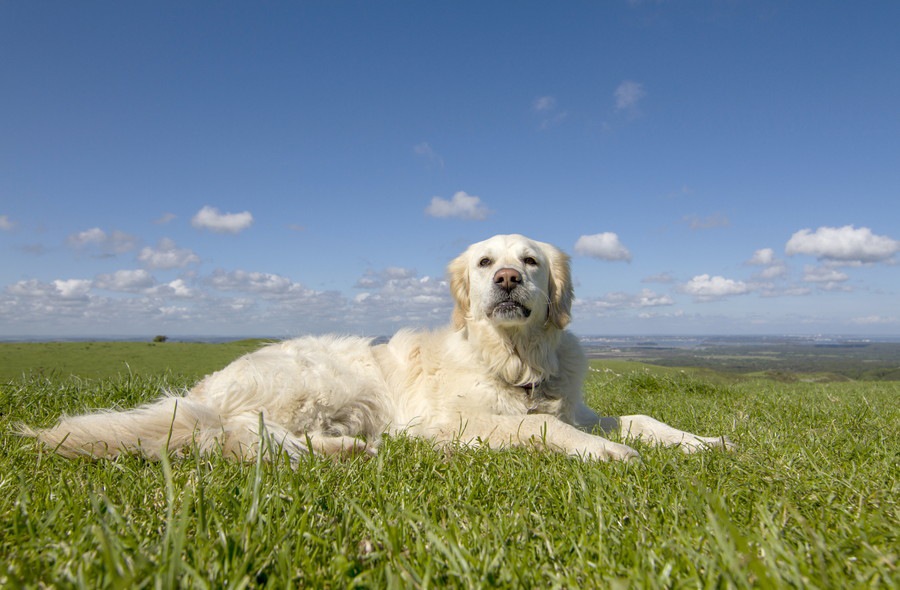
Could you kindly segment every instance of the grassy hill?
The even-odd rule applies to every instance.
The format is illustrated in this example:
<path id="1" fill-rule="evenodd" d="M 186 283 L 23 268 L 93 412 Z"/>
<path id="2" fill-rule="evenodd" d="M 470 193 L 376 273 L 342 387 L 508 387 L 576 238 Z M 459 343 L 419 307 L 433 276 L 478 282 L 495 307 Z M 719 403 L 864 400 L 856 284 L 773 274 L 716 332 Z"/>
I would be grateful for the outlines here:
<path id="1" fill-rule="evenodd" d="M 26 375 L 44 375 L 71 376 L 93 378 L 132 373 L 141 374 L 166 374 L 181 375 L 195 378 L 220 369 L 239 356 L 257 349 L 268 341 L 252 339 L 216 344 L 181 342 L 116 342 L 112 341 L 0 343 L 0 380 L 12 379 Z"/>
<path id="2" fill-rule="evenodd" d="M 11 433 L 16 421 L 48 426 L 61 414 L 101 407 L 130 407 L 156 396 L 161 389 L 180 389 L 259 343 L 187 346 L 128 344 L 23 348 L 5 357 L 0 387 L 0 587 L 168 587 L 231 588 L 262 587 L 613 587 L 721 587 L 888 588 L 900 586 L 900 466 L 900 382 L 787 382 L 700 369 L 659 368 L 617 360 L 595 362 L 586 385 L 587 403 L 604 414 L 645 413 L 697 433 L 728 434 L 738 445 L 737 451 L 684 455 L 678 449 L 654 449 L 634 441 L 644 460 L 639 464 L 588 463 L 527 449 L 493 452 L 477 448 L 438 453 L 426 442 L 389 437 L 376 458 L 337 462 L 312 456 L 294 470 L 283 460 L 245 465 L 195 454 L 154 464 L 131 456 L 112 461 L 70 461 L 42 451 Z"/>

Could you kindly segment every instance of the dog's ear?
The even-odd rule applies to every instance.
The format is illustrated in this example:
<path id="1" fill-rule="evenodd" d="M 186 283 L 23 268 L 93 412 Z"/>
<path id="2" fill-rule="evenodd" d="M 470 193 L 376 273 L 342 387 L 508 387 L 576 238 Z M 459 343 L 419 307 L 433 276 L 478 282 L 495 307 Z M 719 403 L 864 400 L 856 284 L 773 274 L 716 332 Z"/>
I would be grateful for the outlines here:
<path id="1" fill-rule="evenodd" d="M 469 282 L 468 253 L 463 253 L 451 262 L 448 267 L 448 272 L 450 280 L 450 290 L 455 302 L 452 318 L 452 323 L 455 329 L 463 329 L 466 325 L 466 318 L 469 312 L 470 307 Z"/>
<path id="2" fill-rule="evenodd" d="M 571 277 L 569 256 L 552 245 L 543 244 L 544 251 L 549 261 L 550 270 L 549 291 L 549 303 L 548 320 L 559 329 L 563 329 L 569 324 L 571 317 L 571 310 L 574 293 Z"/>

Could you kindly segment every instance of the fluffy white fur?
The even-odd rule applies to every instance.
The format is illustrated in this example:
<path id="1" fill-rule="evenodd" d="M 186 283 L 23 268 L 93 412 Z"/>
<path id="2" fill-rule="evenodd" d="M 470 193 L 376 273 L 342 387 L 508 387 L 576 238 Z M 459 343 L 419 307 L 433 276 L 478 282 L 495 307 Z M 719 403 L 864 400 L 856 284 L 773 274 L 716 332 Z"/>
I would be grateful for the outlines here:
<path id="1" fill-rule="evenodd" d="M 451 326 L 434 332 L 400 331 L 386 344 L 372 345 L 369 339 L 331 336 L 298 338 L 267 346 L 204 378 L 184 396 L 170 395 L 148 405 L 122 412 L 106 411 L 61 419 L 56 426 L 43 430 L 21 429 L 65 456 L 111 457 L 135 451 L 151 458 L 195 444 L 204 452 L 217 451 L 246 460 L 273 446 L 296 460 L 309 451 L 326 454 L 375 453 L 381 434 L 402 432 L 438 443 L 484 444 L 493 447 L 534 445 L 587 459 L 614 460 L 637 458 L 635 450 L 590 433 L 595 429 L 621 429 L 626 436 L 639 437 L 656 444 L 678 445 L 687 452 L 731 445 L 723 438 L 701 437 L 675 429 L 644 415 L 601 419 L 583 403 L 581 388 L 588 363 L 575 337 L 566 330 L 573 296 L 568 257 L 553 246 L 516 235 L 499 235 L 471 246 L 448 266 L 455 307 Z"/>

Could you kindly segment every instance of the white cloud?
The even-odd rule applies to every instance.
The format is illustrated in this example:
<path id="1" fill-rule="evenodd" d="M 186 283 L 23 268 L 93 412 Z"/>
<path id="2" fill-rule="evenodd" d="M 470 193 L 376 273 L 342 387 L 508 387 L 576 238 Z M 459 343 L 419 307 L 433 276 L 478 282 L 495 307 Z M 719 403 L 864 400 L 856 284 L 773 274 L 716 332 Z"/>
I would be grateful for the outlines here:
<path id="1" fill-rule="evenodd" d="M 636 294 L 618 292 L 608 293 L 599 298 L 581 299 L 576 299 L 574 305 L 577 315 L 604 315 L 608 312 L 615 310 L 644 309 L 674 305 L 675 302 L 672 297 L 666 294 L 659 294 L 649 289 L 644 289 Z"/>
<path id="2" fill-rule="evenodd" d="M 219 233 L 238 233 L 248 228 L 253 222 L 253 216 L 248 210 L 240 213 L 220 213 L 217 208 L 209 206 L 205 206 L 192 217 L 191 223 L 195 228 L 208 230 Z"/>
<path id="3" fill-rule="evenodd" d="M 102 274 L 97 276 L 94 282 L 94 287 L 111 291 L 132 292 L 142 292 L 154 286 L 155 280 L 150 273 L 142 269 L 136 270 L 120 270 L 110 274 Z"/>
<path id="4" fill-rule="evenodd" d="M 658 294 L 648 289 L 643 289 L 638 295 L 636 299 L 637 307 L 642 308 L 674 305 L 674 300 L 669 295 L 663 294 Z"/>
<path id="5" fill-rule="evenodd" d="M 239 270 L 231 271 L 225 271 L 221 269 L 216 269 L 207 281 L 210 285 L 221 291 L 232 291 L 258 294 L 268 297 L 282 297 L 305 291 L 301 284 L 293 282 L 290 278 L 280 275 L 271 273 Z"/>
<path id="6" fill-rule="evenodd" d="M 764 268 L 754 276 L 764 280 L 771 280 L 787 276 L 788 271 L 787 267 L 782 261 L 777 261 L 772 264 Z"/>
<path id="7" fill-rule="evenodd" d="M 92 244 L 101 244 L 107 240 L 107 234 L 99 228 L 95 227 L 69 236 L 68 241 L 69 245 L 76 247 L 83 247 Z"/>
<path id="8" fill-rule="evenodd" d="M 773 249 L 769 248 L 763 248 L 755 251 L 752 257 L 744 263 L 747 265 L 765 267 L 757 273 L 754 277 L 764 280 L 772 280 L 786 276 L 788 271 L 787 267 L 783 261 L 777 259 Z"/>
<path id="9" fill-rule="evenodd" d="M 681 287 L 681 291 L 692 296 L 699 301 L 711 301 L 720 299 L 725 297 L 745 294 L 751 292 L 752 288 L 744 282 L 725 278 L 721 276 L 711 276 L 708 274 L 702 274 L 694 277 Z"/>
<path id="10" fill-rule="evenodd" d="M 206 296 L 190 286 L 182 277 L 166 283 L 157 285 L 146 292 L 159 297 L 191 298 L 204 299 Z"/>
<path id="11" fill-rule="evenodd" d="M 576 242 L 574 249 L 577 254 L 601 259 L 609 261 L 631 261 L 632 256 L 629 250 L 621 243 L 617 234 L 610 232 L 605 232 L 592 235 L 582 235 Z"/>
<path id="12" fill-rule="evenodd" d="M 750 260 L 747 261 L 747 264 L 752 265 L 766 266 L 770 265 L 775 261 L 774 250 L 770 248 L 756 250 Z"/>
<path id="13" fill-rule="evenodd" d="M 154 221 L 155 224 L 160 225 L 164 225 L 169 223 L 178 217 L 174 213 L 166 212 L 159 218 Z"/>
<path id="14" fill-rule="evenodd" d="M 418 277 L 414 270 L 398 267 L 390 267 L 381 271 L 369 271 L 357 281 L 356 287 L 365 290 L 355 296 L 348 306 L 346 320 L 352 325 L 362 326 L 367 330 L 373 330 L 372 325 L 384 333 L 390 333 L 401 327 L 408 326 L 433 326 L 445 323 L 450 316 L 453 305 L 447 281 L 427 276 Z"/>
<path id="15" fill-rule="evenodd" d="M 417 275 L 416 270 L 399 267 L 389 267 L 381 271 L 368 270 L 363 277 L 359 278 L 355 286 L 356 288 L 367 289 L 375 289 L 383 287 L 393 281 L 401 281 L 415 278 Z"/>
<path id="16" fill-rule="evenodd" d="M 853 264 L 883 262 L 887 261 L 900 251 L 900 242 L 889 237 L 876 235 L 867 227 L 856 228 L 850 224 L 839 228 L 831 227 L 820 227 L 814 233 L 809 229 L 804 229 L 794 233 L 785 246 L 785 254 L 792 255 L 800 254 L 814 256 L 820 259 L 840 263 Z"/>
<path id="17" fill-rule="evenodd" d="M 11 231 L 16 227 L 16 223 L 11 220 L 7 215 L 0 215 L 0 231 Z"/>
<path id="18" fill-rule="evenodd" d="M 723 227 L 727 227 L 730 225 L 730 221 L 727 216 L 721 213 L 715 213 L 713 214 L 702 218 L 696 215 L 689 215 L 684 217 L 683 221 L 688 224 L 689 228 L 695 231 Z"/>
<path id="19" fill-rule="evenodd" d="M 27 331 L 30 326 L 39 326 L 45 329 L 48 322 L 52 322 L 52 326 L 58 327 L 70 320 L 83 321 L 94 314 L 93 298 L 88 293 L 91 281 L 73 280 L 59 280 L 47 283 L 31 279 L 20 281 L 7 287 L 0 299 L 0 315 L 4 316 L 5 327 L 20 326 Z"/>
<path id="20" fill-rule="evenodd" d="M 824 284 L 828 287 L 833 287 L 840 283 L 847 281 L 850 276 L 832 267 L 824 266 L 816 267 L 807 265 L 804 269 L 803 281 L 819 284 Z"/>
<path id="21" fill-rule="evenodd" d="M 634 81 L 626 80 L 619 85 L 614 92 L 617 110 L 632 110 L 637 108 L 638 104 L 646 95 L 643 85 Z"/>
<path id="22" fill-rule="evenodd" d="M 173 240 L 166 238 L 160 240 L 156 249 L 149 247 L 143 248 L 138 255 L 138 260 L 150 269 L 164 269 L 183 268 L 191 264 L 195 264 L 200 262 L 200 258 L 194 252 L 189 249 L 181 249 L 177 247 Z"/>
<path id="23" fill-rule="evenodd" d="M 132 250 L 137 246 L 137 238 L 119 230 L 115 230 L 108 234 L 97 226 L 90 229 L 71 235 L 67 238 L 67 242 L 72 248 L 81 249 L 91 246 L 95 246 L 108 253 L 115 254 L 122 254 Z"/>
<path id="24" fill-rule="evenodd" d="M 174 295 L 178 297 L 191 297 L 194 295 L 194 291 L 189 287 L 183 279 L 177 279 L 170 282 L 167 286 L 172 290 Z"/>
<path id="25" fill-rule="evenodd" d="M 469 195 L 463 191 L 458 191 L 449 201 L 440 197 L 436 196 L 432 198 L 430 205 L 426 208 L 425 213 L 430 216 L 440 218 L 449 218 L 453 217 L 468 220 L 482 220 L 486 219 L 490 212 L 477 196 Z"/>
<path id="26" fill-rule="evenodd" d="M 23 297 L 35 297 L 47 294 L 48 291 L 55 291 L 55 287 L 40 282 L 35 279 L 30 279 L 19 281 L 6 287 L 5 292 L 12 295 Z"/>
<path id="27" fill-rule="evenodd" d="M 89 292 L 92 286 L 92 281 L 84 279 L 69 279 L 67 280 L 54 280 L 53 283 L 60 296 L 64 298 L 76 298 L 85 297 Z"/>

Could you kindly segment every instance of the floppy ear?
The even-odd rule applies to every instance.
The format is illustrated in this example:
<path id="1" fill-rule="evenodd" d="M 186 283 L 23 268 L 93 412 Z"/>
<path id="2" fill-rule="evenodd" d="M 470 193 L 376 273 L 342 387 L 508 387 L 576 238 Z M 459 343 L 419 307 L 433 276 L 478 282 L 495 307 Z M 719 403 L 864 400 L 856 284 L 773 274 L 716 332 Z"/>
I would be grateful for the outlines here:
<path id="1" fill-rule="evenodd" d="M 549 305 L 548 320 L 559 329 L 563 329 L 569 324 L 571 317 L 571 308 L 574 295 L 570 271 L 569 256 L 548 243 L 543 245 L 550 267 L 549 294 Z"/>
<path id="2" fill-rule="evenodd" d="M 450 288 L 455 304 L 452 316 L 452 323 L 455 329 L 463 329 L 466 325 L 466 318 L 470 309 L 469 286 L 468 255 L 464 253 L 452 261 L 448 267 L 448 272 L 450 280 Z"/>

